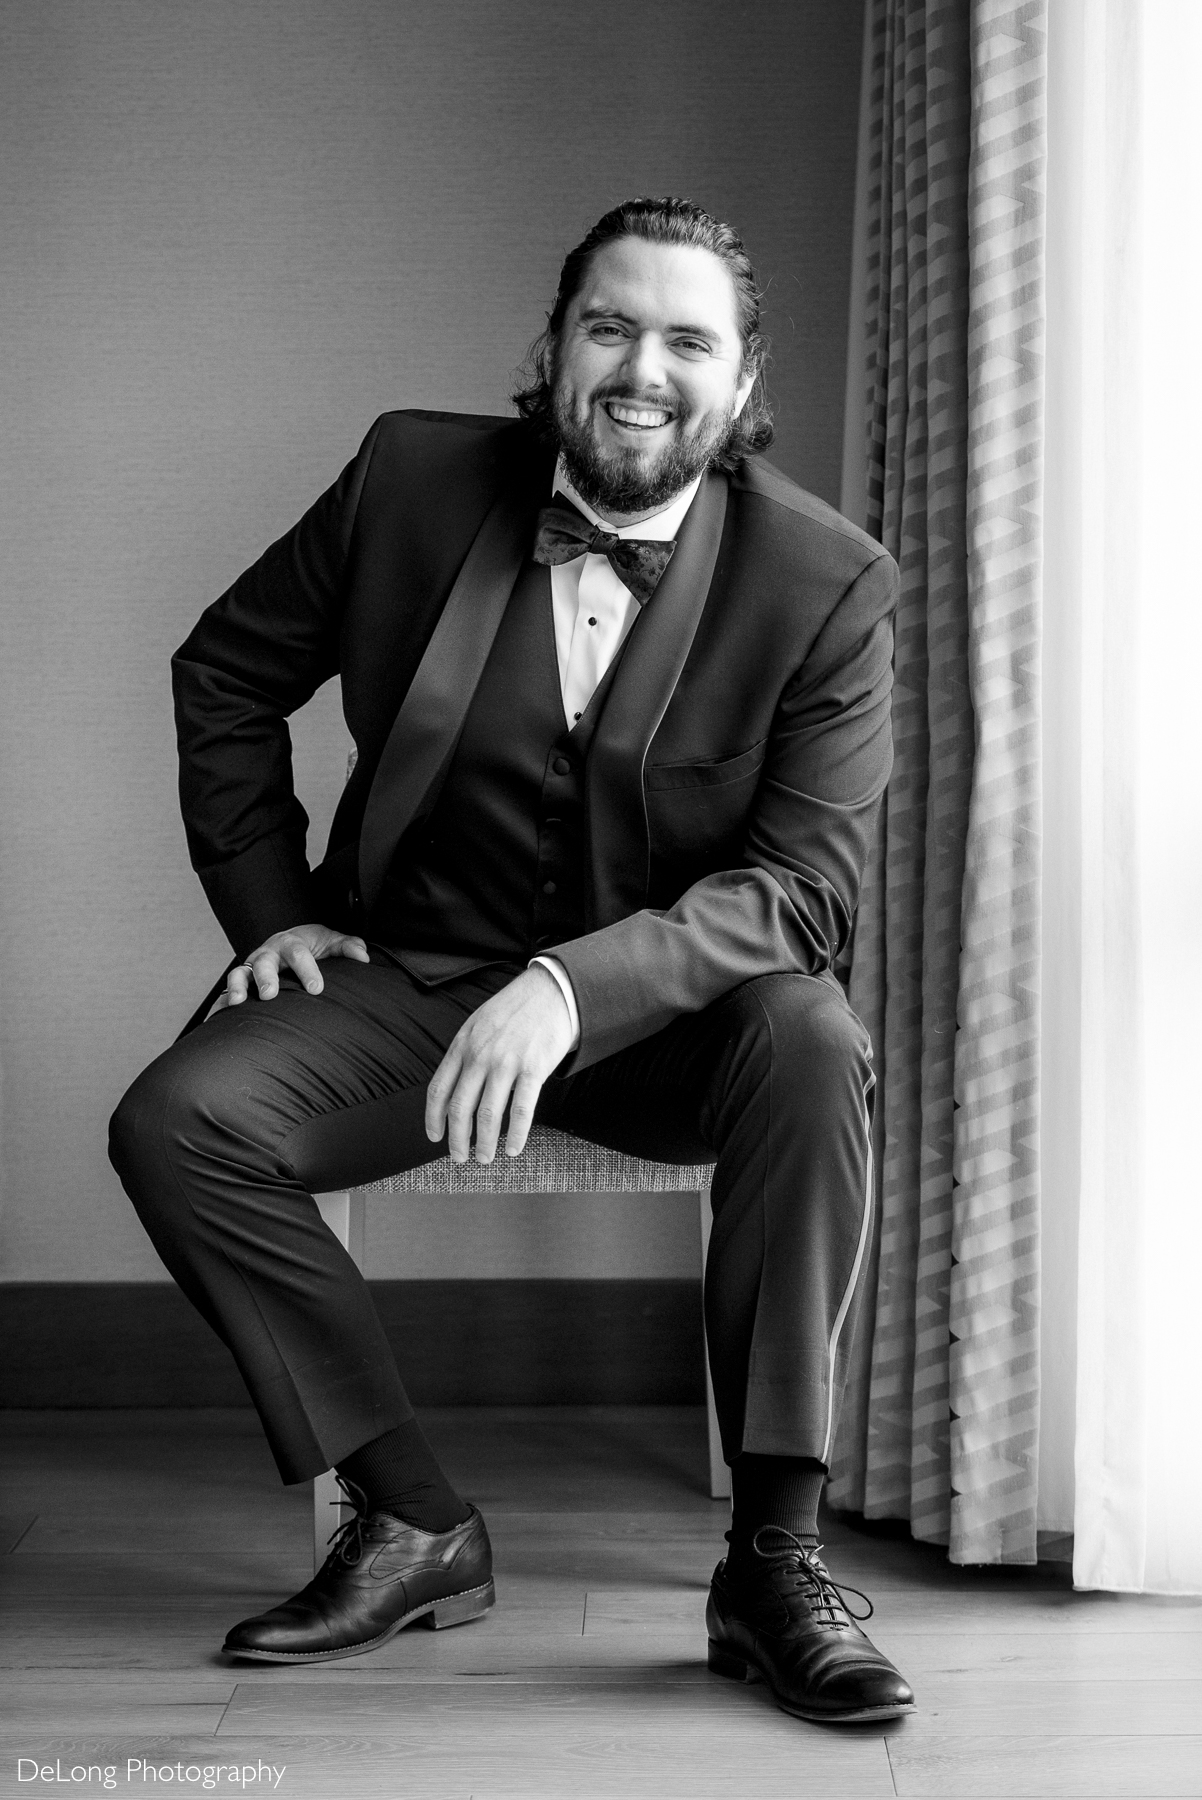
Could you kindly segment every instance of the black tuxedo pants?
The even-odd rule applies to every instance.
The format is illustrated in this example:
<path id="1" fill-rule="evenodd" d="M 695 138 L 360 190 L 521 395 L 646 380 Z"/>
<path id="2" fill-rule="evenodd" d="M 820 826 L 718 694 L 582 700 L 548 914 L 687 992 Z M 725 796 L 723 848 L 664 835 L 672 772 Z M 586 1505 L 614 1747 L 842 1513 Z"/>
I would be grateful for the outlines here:
<path id="1" fill-rule="evenodd" d="M 429 990 L 377 953 L 369 966 L 337 959 L 322 964 L 326 991 L 313 997 L 287 977 L 276 999 L 224 1010 L 167 1050 L 133 1084 L 111 1122 L 110 1157 L 172 1277 L 232 1351 L 254 1400 L 285 1482 L 307 1479 L 413 1415 L 394 1360 L 360 1271 L 321 1221 L 312 1193 L 360 1185 L 441 1155 L 424 1133 L 425 1087 L 450 1040 L 469 1014 L 518 971 L 493 967 Z M 829 1458 L 869 1236 L 871 1200 L 869 1109 L 873 1080 L 867 1037 L 835 980 L 781 973 L 756 979 L 638 1044 L 543 1088 L 539 1121 L 631 1154 L 689 1164 L 717 1158 L 704 1308 L 715 1397 L 727 1459 L 744 1451 Z"/>

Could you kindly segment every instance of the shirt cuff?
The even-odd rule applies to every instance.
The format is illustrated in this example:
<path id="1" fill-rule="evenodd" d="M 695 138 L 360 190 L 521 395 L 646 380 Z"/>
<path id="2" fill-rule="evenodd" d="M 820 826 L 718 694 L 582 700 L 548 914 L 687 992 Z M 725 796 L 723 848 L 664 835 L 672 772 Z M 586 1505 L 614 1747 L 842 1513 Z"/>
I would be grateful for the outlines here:
<path id="1" fill-rule="evenodd" d="M 574 1051 L 578 1048 L 580 1040 L 580 1022 L 578 1008 L 571 980 L 565 968 L 556 958 L 542 955 L 534 957 L 528 966 L 540 965 L 548 971 L 557 984 L 562 994 L 568 1011 L 570 1028 L 572 1035 L 569 1051 Z"/>

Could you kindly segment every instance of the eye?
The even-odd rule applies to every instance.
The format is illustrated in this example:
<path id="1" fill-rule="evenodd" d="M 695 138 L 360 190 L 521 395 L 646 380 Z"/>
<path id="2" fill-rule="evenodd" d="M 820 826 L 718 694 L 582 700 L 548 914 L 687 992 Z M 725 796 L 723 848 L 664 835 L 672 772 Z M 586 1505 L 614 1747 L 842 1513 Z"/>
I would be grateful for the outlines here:
<path id="1" fill-rule="evenodd" d="M 598 323 L 591 326 L 590 335 L 595 339 L 609 341 L 620 338 L 624 335 L 622 328 L 612 323 Z"/>
<path id="2" fill-rule="evenodd" d="M 675 348 L 691 355 L 711 355 L 711 346 L 707 341 L 691 337 L 676 339 Z"/>

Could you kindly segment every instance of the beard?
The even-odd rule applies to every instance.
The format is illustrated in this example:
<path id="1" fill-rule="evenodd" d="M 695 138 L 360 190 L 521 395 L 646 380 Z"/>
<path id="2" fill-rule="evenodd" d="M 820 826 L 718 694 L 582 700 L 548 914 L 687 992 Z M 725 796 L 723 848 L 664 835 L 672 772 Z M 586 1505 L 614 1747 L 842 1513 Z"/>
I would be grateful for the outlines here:
<path id="1" fill-rule="evenodd" d="M 568 477 L 586 503 L 603 515 L 645 512 L 664 507 L 687 485 L 707 470 L 726 450 L 735 431 L 737 416 L 732 401 L 725 410 L 708 414 L 688 437 L 678 436 L 650 460 L 635 447 L 602 450 L 595 438 L 588 417 L 583 422 L 574 415 L 567 392 L 556 382 L 551 391 L 551 418 Z M 624 401 L 676 411 L 670 402 L 606 390 L 590 397 L 589 415 L 594 404 L 604 400 Z"/>

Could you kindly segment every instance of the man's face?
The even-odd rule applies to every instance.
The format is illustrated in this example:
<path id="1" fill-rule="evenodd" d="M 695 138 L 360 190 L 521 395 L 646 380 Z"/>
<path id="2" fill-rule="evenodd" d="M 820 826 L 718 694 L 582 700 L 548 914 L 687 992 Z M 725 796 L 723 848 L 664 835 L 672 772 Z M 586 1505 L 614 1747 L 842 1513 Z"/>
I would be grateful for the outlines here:
<path id="1" fill-rule="evenodd" d="M 627 518 L 660 508 L 705 468 L 724 443 L 754 384 L 754 371 L 744 371 L 731 277 L 720 259 L 707 250 L 622 237 L 604 245 L 592 255 L 579 290 L 570 303 L 551 360 L 552 411 L 569 476 L 584 499 L 607 519 Z"/>

